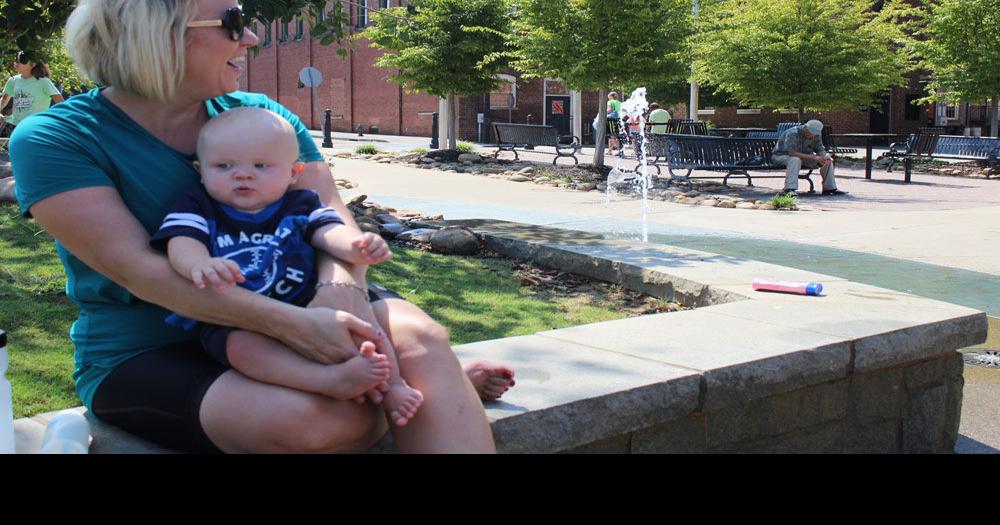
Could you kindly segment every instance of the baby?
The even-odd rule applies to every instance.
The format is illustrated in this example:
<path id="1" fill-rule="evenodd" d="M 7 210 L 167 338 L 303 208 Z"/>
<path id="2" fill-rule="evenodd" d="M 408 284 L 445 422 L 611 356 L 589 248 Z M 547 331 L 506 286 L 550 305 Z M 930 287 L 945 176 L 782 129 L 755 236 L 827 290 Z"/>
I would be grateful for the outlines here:
<path id="1" fill-rule="evenodd" d="M 348 263 L 368 265 L 384 262 L 393 256 L 382 237 L 346 226 L 337 211 L 323 205 L 314 191 L 289 189 L 304 169 L 304 164 L 297 161 L 299 150 L 294 129 L 287 120 L 266 109 L 245 107 L 227 110 L 205 124 L 198 139 L 196 168 L 201 174 L 203 187 L 180 197 L 150 242 L 154 248 L 166 251 L 172 268 L 199 288 L 237 285 L 291 304 L 305 306 L 314 296 L 316 287 L 328 285 L 351 287 L 368 296 L 366 289 L 353 283 L 317 282 L 314 248 Z M 255 380 L 319 394 L 338 399 L 362 402 L 375 388 L 384 393 L 383 405 L 393 425 L 405 426 L 423 402 L 423 394 L 407 385 L 400 375 L 393 349 L 387 344 L 383 354 L 376 353 L 374 343 L 362 342 L 360 354 L 342 363 L 326 365 L 305 358 L 278 341 L 254 332 L 241 332 L 240 344 L 228 345 L 229 335 L 237 329 L 200 323 L 200 339 L 207 353 L 218 361 Z M 189 329 L 199 323 L 174 314 L 167 321 Z"/>

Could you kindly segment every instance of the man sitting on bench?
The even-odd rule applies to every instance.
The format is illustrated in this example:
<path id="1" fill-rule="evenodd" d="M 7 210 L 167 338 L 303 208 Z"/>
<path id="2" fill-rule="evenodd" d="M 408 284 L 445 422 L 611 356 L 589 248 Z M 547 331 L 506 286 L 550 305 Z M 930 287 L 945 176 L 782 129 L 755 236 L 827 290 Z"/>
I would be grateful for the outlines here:
<path id="1" fill-rule="evenodd" d="M 819 168 L 822 179 L 822 195 L 842 195 L 847 193 L 838 189 L 835 181 L 833 159 L 826 151 L 821 140 L 821 133 L 823 125 L 820 121 L 813 119 L 802 125 L 791 127 L 780 136 L 772 153 L 772 160 L 774 164 L 786 166 L 786 176 L 783 193 L 796 192 L 798 188 L 798 174 L 801 168 L 814 169 Z"/>

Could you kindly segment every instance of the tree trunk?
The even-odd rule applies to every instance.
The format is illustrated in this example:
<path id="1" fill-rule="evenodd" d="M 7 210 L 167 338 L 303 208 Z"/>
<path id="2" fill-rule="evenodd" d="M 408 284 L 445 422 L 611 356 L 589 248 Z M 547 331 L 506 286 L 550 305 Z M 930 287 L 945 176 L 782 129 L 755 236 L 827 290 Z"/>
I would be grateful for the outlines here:
<path id="1" fill-rule="evenodd" d="M 448 94 L 449 118 L 449 129 L 448 134 L 449 144 L 448 148 L 453 150 L 457 149 L 457 126 L 458 122 L 457 113 L 456 94 L 453 92 Z"/>
<path id="2" fill-rule="evenodd" d="M 804 108 L 800 107 L 798 108 L 797 109 L 797 119 L 799 124 L 803 123 L 804 112 Z"/>
<path id="3" fill-rule="evenodd" d="M 599 100 L 598 125 L 594 135 L 595 137 L 593 164 L 599 167 L 604 165 L 605 139 L 605 135 L 607 127 L 607 118 L 605 108 L 606 91 L 603 88 L 599 90 Z"/>

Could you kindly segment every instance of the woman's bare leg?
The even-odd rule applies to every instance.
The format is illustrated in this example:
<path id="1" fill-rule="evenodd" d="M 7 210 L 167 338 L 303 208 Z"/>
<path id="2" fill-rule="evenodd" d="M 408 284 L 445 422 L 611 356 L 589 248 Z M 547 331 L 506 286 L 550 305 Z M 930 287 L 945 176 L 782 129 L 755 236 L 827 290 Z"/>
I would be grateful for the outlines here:
<path id="1" fill-rule="evenodd" d="M 447 331 L 417 307 L 403 300 L 389 299 L 372 303 L 373 310 L 379 323 L 389 336 L 395 348 L 402 376 L 411 385 L 423 393 L 425 401 L 414 418 L 404 427 L 393 429 L 394 441 L 401 452 L 414 452 L 491 453 L 495 451 L 492 433 L 479 397 L 451 349 Z"/>
<path id="2" fill-rule="evenodd" d="M 352 401 L 338 401 L 322 395 L 312 394 L 254 381 L 231 369 L 218 378 L 208 390 L 203 400 L 199 416 L 207 435 L 220 449 L 228 453 L 280 453 L 361 452 L 376 444 L 388 429 L 380 407 L 370 404 L 358 404 Z"/>

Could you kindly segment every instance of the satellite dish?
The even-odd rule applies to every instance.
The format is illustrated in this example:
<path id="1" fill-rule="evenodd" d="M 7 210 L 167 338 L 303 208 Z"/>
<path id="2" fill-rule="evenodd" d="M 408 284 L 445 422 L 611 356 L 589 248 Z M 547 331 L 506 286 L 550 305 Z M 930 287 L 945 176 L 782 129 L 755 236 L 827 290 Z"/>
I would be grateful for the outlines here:
<path id="1" fill-rule="evenodd" d="M 299 78 L 303 85 L 307 87 L 315 87 L 321 84 L 323 80 L 322 73 L 316 67 L 304 67 L 299 74 Z"/>

